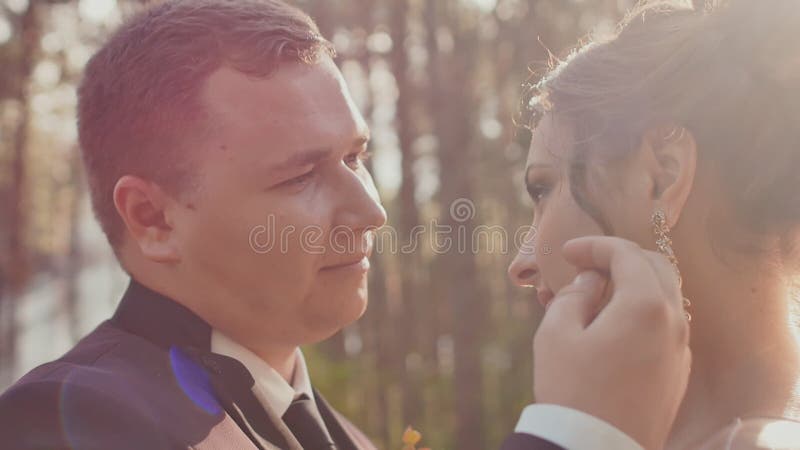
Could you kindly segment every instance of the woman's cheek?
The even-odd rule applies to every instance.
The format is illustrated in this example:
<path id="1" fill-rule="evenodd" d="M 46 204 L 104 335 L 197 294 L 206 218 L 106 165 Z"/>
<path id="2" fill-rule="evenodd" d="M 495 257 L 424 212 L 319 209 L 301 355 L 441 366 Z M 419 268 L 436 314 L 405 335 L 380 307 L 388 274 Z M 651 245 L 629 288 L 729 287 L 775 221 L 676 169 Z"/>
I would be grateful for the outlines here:
<path id="1" fill-rule="evenodd" d="M 537 230 L 536 258 L 541 274 L 542 280 L 547 287 L 555 293 L 564 285 L 569 283 L 570 275 L 571 267 L 562 256 L 561 249 L 564 243 L 572 237 L 563 233 L 564 221 L 563 212 L 555 205 L 551 203 L 546 214 L 542 218 Z"/>
<path id="2" fill-rule="evenodd" d="M 566 242 L 575 238 L 591 235 L 603 235 L 602 230 L 594 221 L 571 197 L 568 198 L 563 194 L 553 198 L 553 202 L 549 206 L 549 215 L 546 223 L 542 223 L 542 236 L 541 245 L 543 252 L 540 262 L 540 268 L 542 275 L 548 286 L 555 293 L 564 286 L 572 282 L 578 271 L 575 267 L 566 261 L 562 256 L 561 249 Z"/>

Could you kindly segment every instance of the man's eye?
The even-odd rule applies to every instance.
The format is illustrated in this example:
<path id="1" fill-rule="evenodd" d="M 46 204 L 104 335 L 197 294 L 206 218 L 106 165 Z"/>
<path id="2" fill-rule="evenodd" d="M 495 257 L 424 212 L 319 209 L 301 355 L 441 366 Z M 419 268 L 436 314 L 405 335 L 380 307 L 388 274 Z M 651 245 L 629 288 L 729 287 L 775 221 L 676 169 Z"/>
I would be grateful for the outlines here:
<path id="1" fill-rule="evenodd" d="M 356 169 L 362 166 L 364 162 L 368 161 L 372 155 L 372 153 L 368 151 L 362 151 L 362 152 L 349 155 L 345 158 L 345 162 L 351 169 Z"/>
<path id="2" fill-rule="evenodd" d="M 314 175 L 314 171 L 310 171 L 306 173 L 288 180 L 282 183 L 283 186 L 291 187 L 295 187 L 304 185 L 312 179 Z"/>

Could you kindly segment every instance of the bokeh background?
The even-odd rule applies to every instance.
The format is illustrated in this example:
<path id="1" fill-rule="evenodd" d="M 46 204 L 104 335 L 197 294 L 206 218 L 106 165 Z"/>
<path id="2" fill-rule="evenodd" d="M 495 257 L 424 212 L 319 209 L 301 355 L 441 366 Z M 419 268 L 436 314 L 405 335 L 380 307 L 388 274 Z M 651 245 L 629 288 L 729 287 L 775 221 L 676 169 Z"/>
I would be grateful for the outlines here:
<path id="1" fill-rule="evenodd" d="M 293 2 L 308 11 L 339 50 L 338 62 L 373 132 L 371 166 L 397 236 L 409 237 L 417 224 L 453 223 L 450 206 L 460 198 L 472 205 L 471 220 L 457 222 L 470 233 L 483 224 L 513 230 L 528 223 L 531 209 L 522 185 L 526 135 L 515 130 L 513 119 L 529 69 L 543 70 L 550 54 L 560 55 L 588 34 L 608 32 L 634 0 L 305 0 Z M 92 216 L 76 143 L 75 88 L 85 63 L 109 32 L 144 3 L 131 0 L 0 0 L 0 390 L 37 365 L 59 356 L 112 313 L 127 283 Z M 523 406 L 532 400 L 531 341 L 540 313 L 531 292 L 514 288 L 504 273 L 513 255 L 514 245 L 440 254 L 421 244 L 416 252 L 382 252 L 374 257 L 369 308 L 364 318 L 327 342 L 305 349 L 315 385 L 343 412 L 364 429 L 382 449 L 401 448 L 401 433 L 408 424 L 422 431 L 424 445 L 437 449 L 473 450 L 495 448 L 512 428 Z"/>

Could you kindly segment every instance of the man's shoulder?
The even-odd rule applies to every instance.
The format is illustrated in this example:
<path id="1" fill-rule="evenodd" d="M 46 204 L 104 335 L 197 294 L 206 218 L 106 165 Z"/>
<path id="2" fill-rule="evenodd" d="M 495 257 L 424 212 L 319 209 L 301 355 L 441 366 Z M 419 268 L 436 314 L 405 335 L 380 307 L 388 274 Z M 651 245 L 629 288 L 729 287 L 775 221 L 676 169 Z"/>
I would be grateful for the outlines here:
<path id="1" fill-rule="evenodd" d="M 99 389 L 123 384 L 138 376 L 149 375 L 149 371 L 156 369 L 165 359 L 166 352 L 143 339 L 127 332 L 107 320 L 82 339 L 70 350 L 60 358 L 38 366 L 26 374 L 8 390 L 12 391 L 33 389 L 37 386 L 64 385 L 90 387 Z"/>
<path id="2" fill-rule="evenodd" d="M 44 379 L 17 384 L 0 397 L 0 440 L 4 448 L 30 450 L 86 448 L 90 449 L 111 448 L 128 449 L 151 448 L 160 450 L 175 448 L 172 438 L 159 430 L 158 423 L 148 414 L 100 388 L 66 382 L 62 380 Z"/>
<path id="3" fill-rule="evenodd" d="M 158 433 L 146 433 L 146 429 L 157 430 L 157 423 L 148 389 L 141 389 L 144 383 L 154 384 L 152 377 L 146 375 L 166 370 L 160 362 L 163 358 L 158 349 L 106 322 L 80 341 L 75 347 L 59 359 L 39 366 L 24 376 L 0 396 L 0 441 L 12 448 L 45 448 L 94 447 L 93 443 L 124 442 L 127 437 L 139 445 L 145 444 L 154 448 L 169 448 Z M 142 435 L 148 441 L 142 443 Z"/>

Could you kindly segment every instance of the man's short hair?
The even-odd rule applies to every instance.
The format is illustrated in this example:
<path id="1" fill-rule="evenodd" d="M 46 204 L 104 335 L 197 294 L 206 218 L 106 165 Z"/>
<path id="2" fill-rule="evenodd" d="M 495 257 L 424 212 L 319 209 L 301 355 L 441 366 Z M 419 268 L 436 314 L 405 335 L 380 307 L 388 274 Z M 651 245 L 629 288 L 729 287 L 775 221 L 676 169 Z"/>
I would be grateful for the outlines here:
<path id="1" fill-rule="evenodd" d="M 321 36 L 315 23 L 303 12 L 279 0 L 168 0 L 127 20 L 89 61 L 78 91 L 78 117 L 79 139 L 95 214 L 112 247 L 116 250 L 124 234 L 124 225 L 114 206 L 113 193 L 116 182 L 124 175 L 134 175 L 156 182 L 163 188 L 175 193 L 189 186 L 194 173 L 192 143 L 199 143 L 213 125 L 201 102 L 201 90 L 208 77 L 220 67 L 227 66 L 250 76 L 266 78 L 282 64 L 294 62 L 313 63 L 323 55 L 334 55 L 333 46 Z"/>

